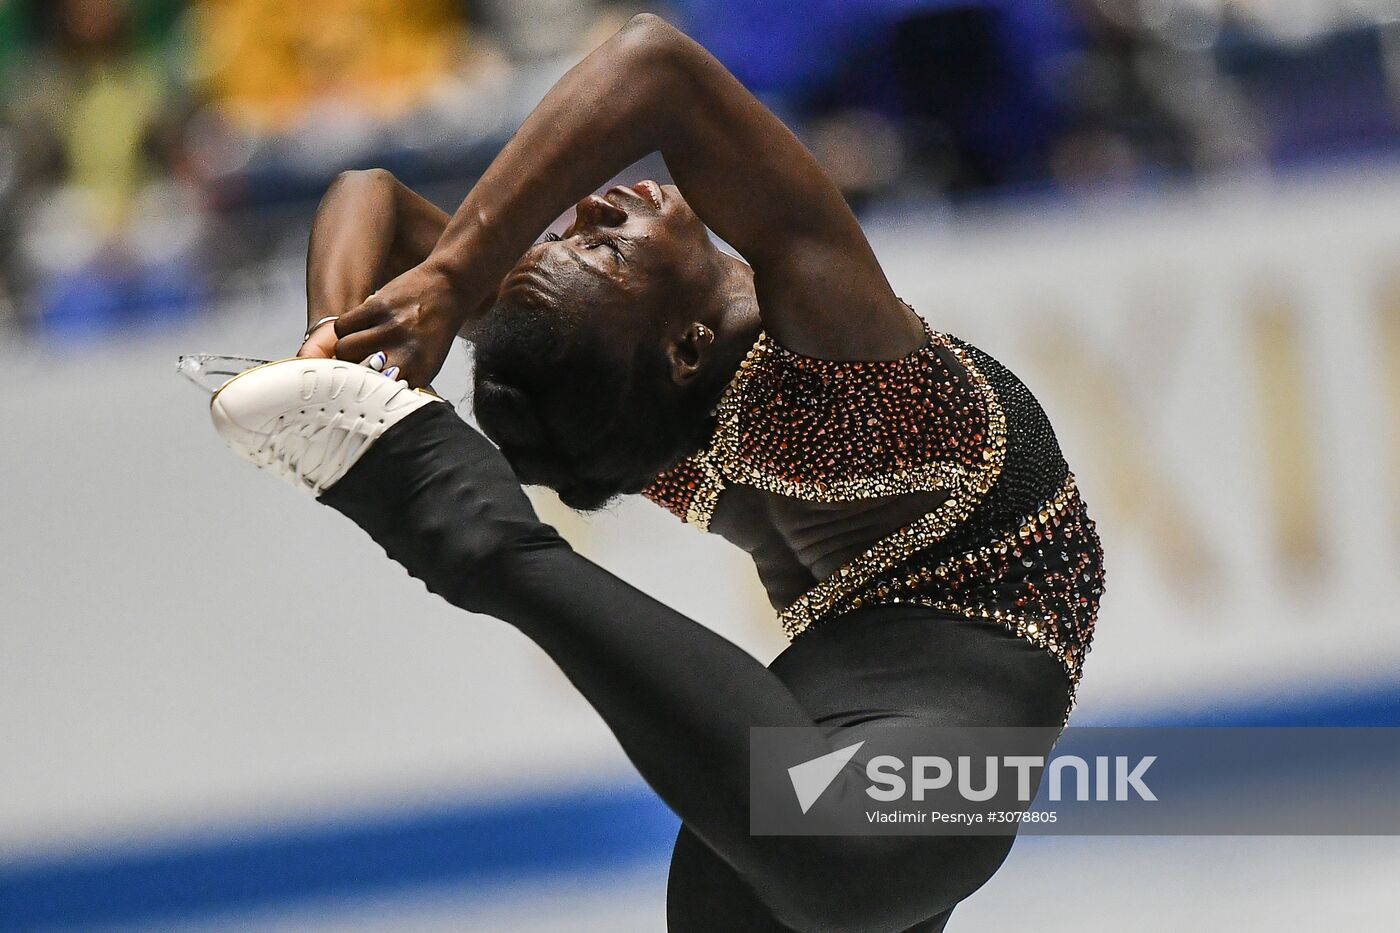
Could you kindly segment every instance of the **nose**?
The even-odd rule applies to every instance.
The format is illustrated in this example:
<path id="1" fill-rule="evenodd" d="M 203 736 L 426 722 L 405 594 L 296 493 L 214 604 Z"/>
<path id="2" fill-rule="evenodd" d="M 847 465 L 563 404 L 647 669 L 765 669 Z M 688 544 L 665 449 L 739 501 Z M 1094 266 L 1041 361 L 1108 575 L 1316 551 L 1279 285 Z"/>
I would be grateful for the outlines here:
<path id="1" fill-rule="evenodd" d="M 617 205 L 595 194 L 587 197 L 580 201 L 576 207 L 576 213 L 579 219 L 586 224 L 617 227 L 625 223 L 628 218 L 627 212 Z"/>

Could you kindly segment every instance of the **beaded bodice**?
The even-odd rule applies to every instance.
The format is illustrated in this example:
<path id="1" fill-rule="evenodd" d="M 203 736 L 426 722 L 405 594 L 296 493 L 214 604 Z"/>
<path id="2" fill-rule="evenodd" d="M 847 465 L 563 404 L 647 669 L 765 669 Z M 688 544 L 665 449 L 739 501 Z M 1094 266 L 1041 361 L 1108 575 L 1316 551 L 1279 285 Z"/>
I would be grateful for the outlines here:
<path id="1" fill-rule="evenodd" d="M 1000 623 L 1056 655 L 1076 683 L 1092 635 L 1103 579 L 1100 544 L 1045 414 L 1021 381 L 984 352 L 926 327 L 927 345 L 898 361 L 836 362 L 797 355 L 762 334 L 719 401 L 710 444 L 659 475 L 643 494 L 686 521 L 706 530 L 726 485 L 741 484 L 810 502 L 845 502 L 919 492 L 943 497 L 935 509 L 883 538 L 779 612 L 779 620 L 791 638 L 830 618 L 870 603 L 911 602 Z"/>

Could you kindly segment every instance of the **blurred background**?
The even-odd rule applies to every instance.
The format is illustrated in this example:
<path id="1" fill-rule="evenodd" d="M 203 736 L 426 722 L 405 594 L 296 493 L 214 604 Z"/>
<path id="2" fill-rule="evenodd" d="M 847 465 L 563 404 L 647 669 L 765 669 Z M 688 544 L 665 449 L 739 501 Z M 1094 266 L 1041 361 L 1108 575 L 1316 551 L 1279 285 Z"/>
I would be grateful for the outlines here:
<path id="1" fill-rule="evenodd" d="M 0 0 L 0 519 L 7 534 L 0 566 L 0 929 L 659 931 L 673 818 L 639 781 L 598 719 L 537 650 L 499 622 L 448 611 L 340 519 L 228 458 L 207 426 L 204 397 L 173 373 L 178 352 L 288 356 L 304 327 L 303 268 L 310 214 L 338 171 L 381 166 L 450 210 L 551 83 L 641 7 L 570 0 L 206 0 Z M 806 141 L 857 208 L 897 290 L 934 323 L 1007 361 L 1046 403 L 1106 542 L 1109 586 L 1075 724 L 1400 724 L 1400 0 L 677 0 L 660 11 L 707 46 Z M 1392 910 L 1380 893 L 1400 868 L 1400 842 L 1389 839 L 1040 839 L 1023 839 L 1001 873 L 957 912 L 950 930 L 1391 930 Z M 582 519 L 541 493 L 538 507 L 586 554 L 769 660 L 784 644 L 746 559 L 639 501 Z M 440 387 L 463 398 L 469 354 L 456 350 Z M 623 176 L 632 180 L 665 172 L 655 161 Z"/>

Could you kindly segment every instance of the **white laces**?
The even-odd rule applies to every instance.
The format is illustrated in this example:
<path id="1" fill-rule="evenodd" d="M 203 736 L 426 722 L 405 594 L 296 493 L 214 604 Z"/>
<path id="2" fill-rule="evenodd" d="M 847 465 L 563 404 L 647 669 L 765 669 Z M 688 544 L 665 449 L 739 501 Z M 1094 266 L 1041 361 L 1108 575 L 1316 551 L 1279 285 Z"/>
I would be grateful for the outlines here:
<path id="1" fill-rule="evenodd" d="M 254 453 L 260 465 L 283 476 L 292 476 L 299 485 L 307 486 L 317 495 L 322 491 L 322 479 L 339 475 L 341 467 L 370 440 L 362 430 L 367 420 L 364 415 L 358 415 L 352 423 L 345 425 L 345 412 L 337 411 L 328 415 L 322 410 L 309 421 L 289 421 L 281 417 L 275 430 L 266 437 Z M 313 456 L 318 447 L 322 450 L 321 457 Z"/>

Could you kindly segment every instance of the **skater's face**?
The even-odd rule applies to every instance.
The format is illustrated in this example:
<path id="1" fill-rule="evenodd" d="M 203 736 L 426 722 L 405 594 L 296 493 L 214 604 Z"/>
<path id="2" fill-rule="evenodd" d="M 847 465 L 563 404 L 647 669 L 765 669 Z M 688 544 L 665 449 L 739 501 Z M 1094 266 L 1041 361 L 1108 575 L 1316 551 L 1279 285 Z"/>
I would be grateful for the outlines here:
<path id="1" fill-rule="evenodd" d="M 631 188 L 619 186 L 579 202 L 575 219 L 560 238 L 545 240 L 530 248 L 503 281 L 497 302 L 470 335 L 476 351 L 475 406 L 483 430 L 498 443 L 524 482 L 550 486 L 573 508 L 596 509 L 618 494 L 638 491 L 693 443 L 708 409 L 673 379 L 667 355 L 668 340 L 690 323 L 715 287 L 719 255 L 704 226 L 675 187 L 644 182 Z"/>

